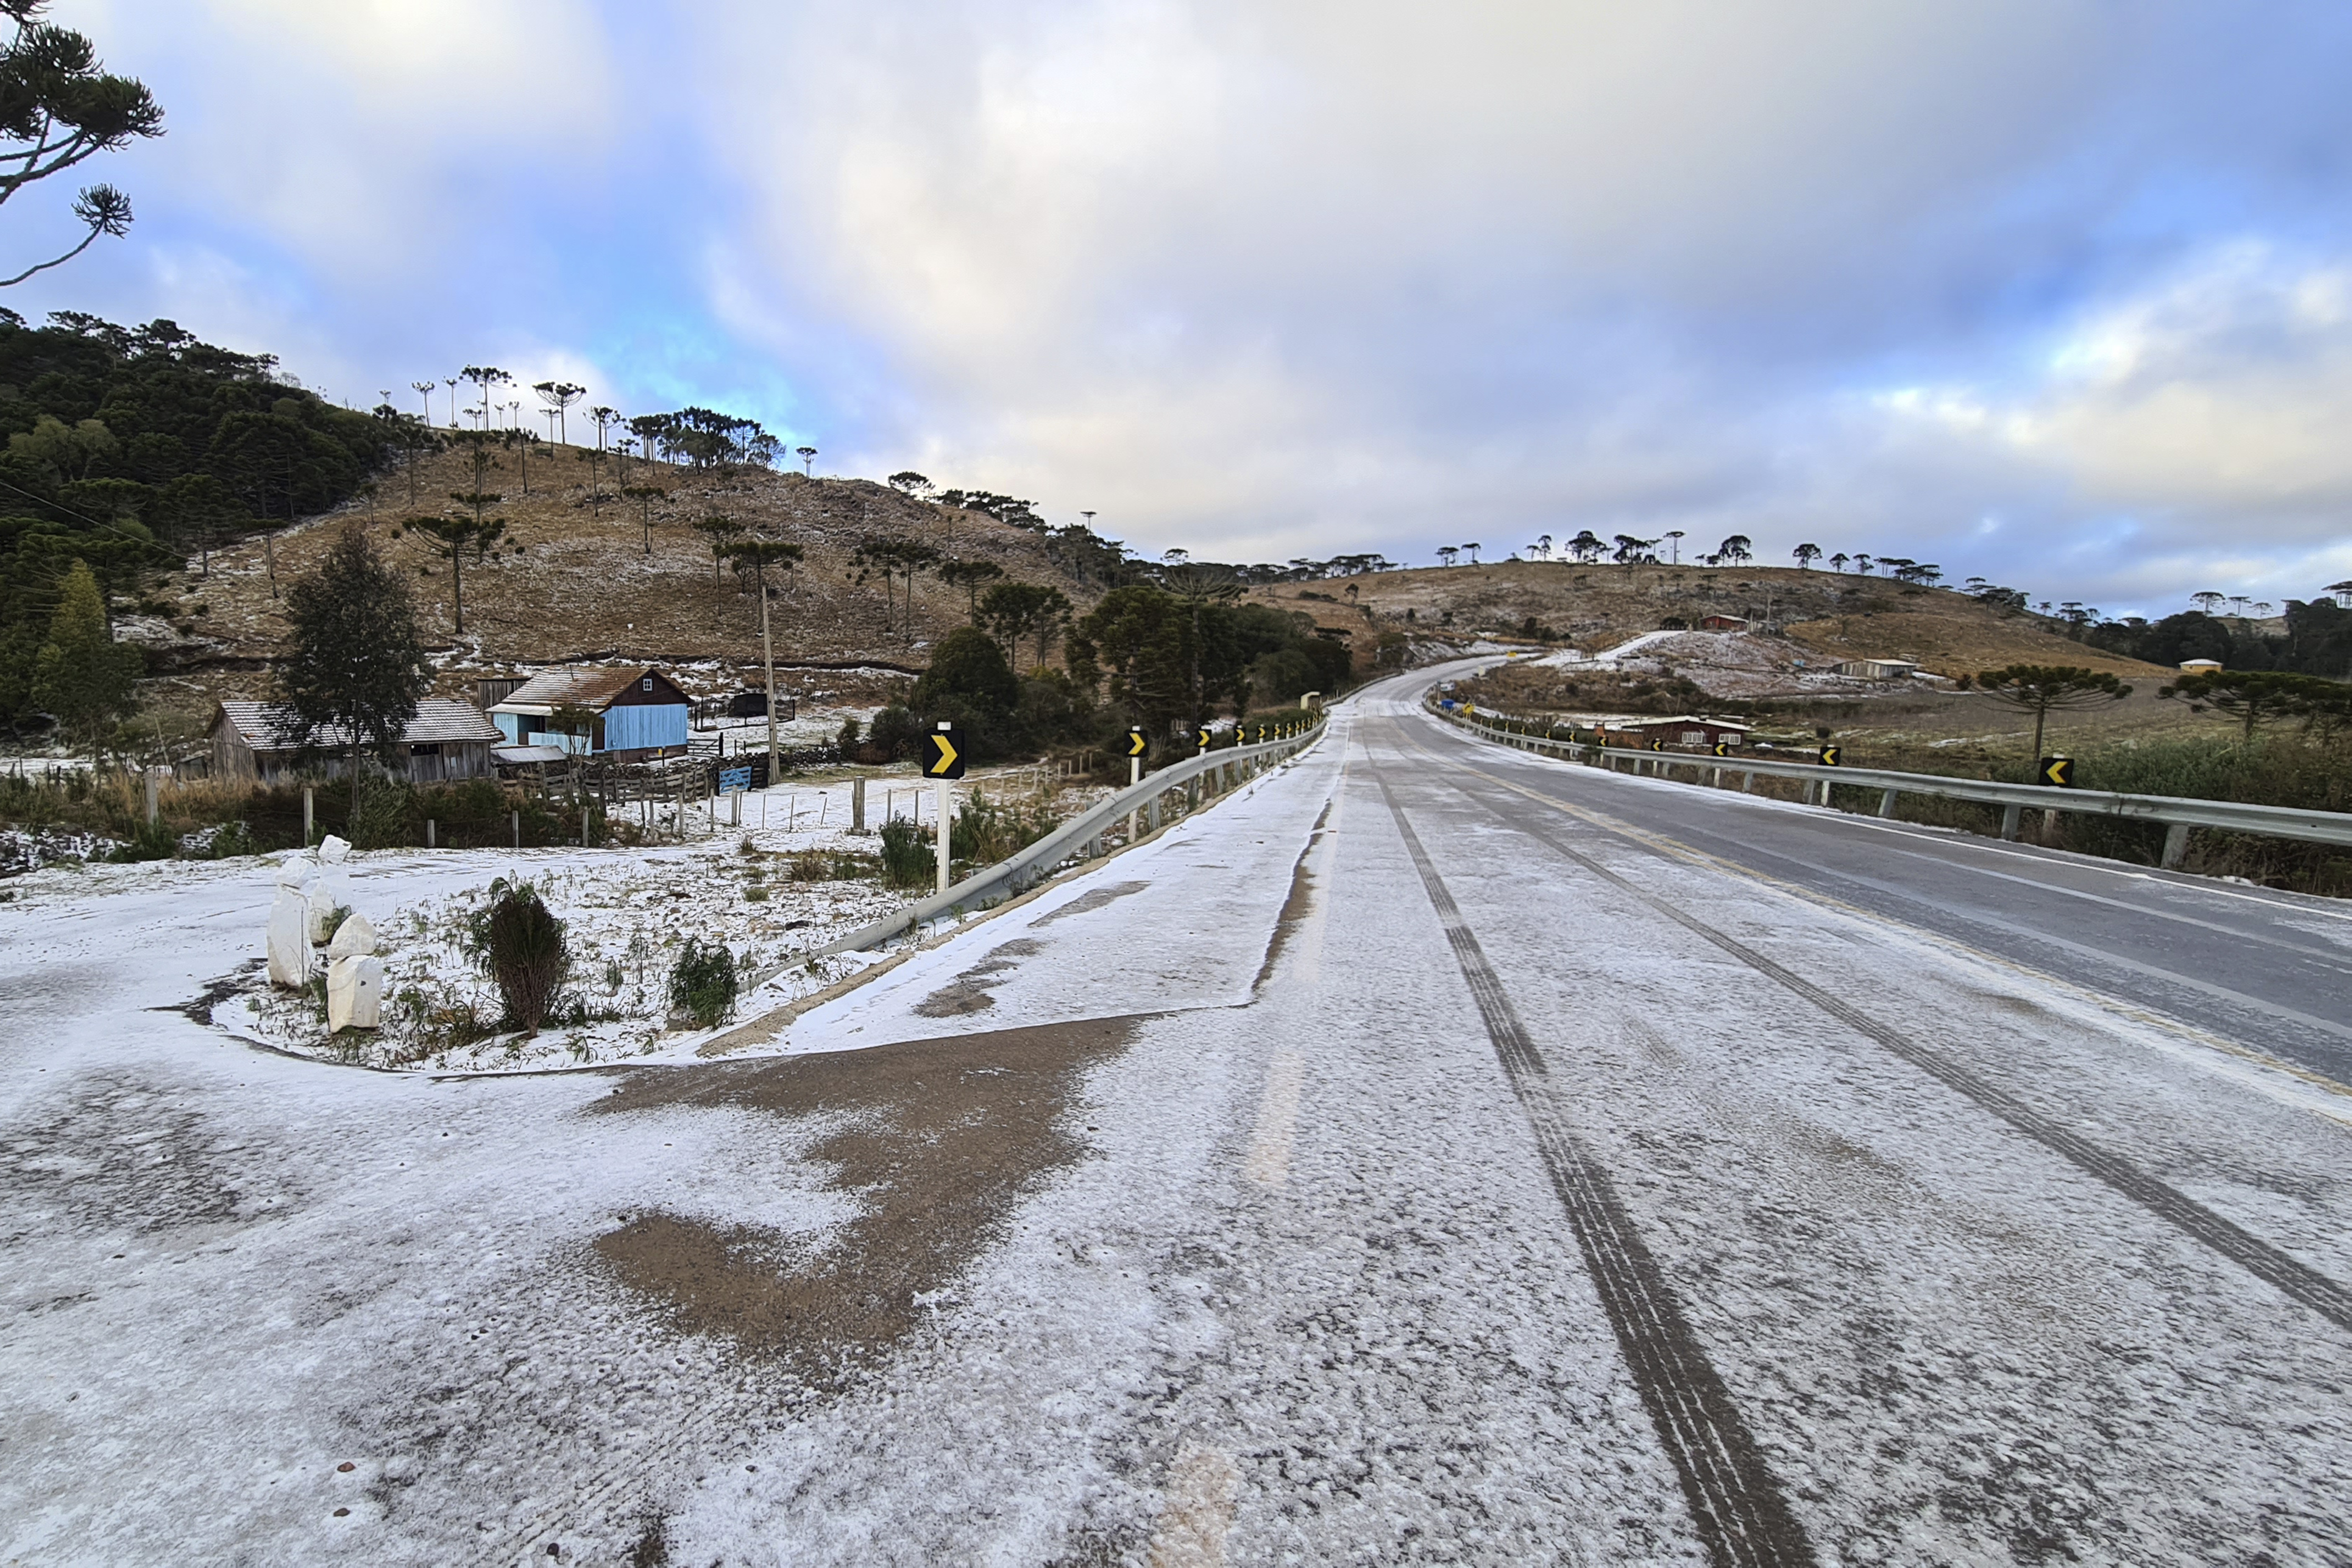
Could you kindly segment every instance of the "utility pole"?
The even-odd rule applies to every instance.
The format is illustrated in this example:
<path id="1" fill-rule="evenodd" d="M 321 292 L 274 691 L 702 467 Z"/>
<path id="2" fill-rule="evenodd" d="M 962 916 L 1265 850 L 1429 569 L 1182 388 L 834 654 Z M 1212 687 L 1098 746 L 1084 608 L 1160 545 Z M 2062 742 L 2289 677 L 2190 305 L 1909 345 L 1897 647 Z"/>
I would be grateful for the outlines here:
<path id="1" fill-rule="evenodd" d="M 1679 539 L 1685 536 L 1685 531 L 1674 530 L 1667 531 L 1665 536 L 1670 542 L 1670 564 L 1678 565 L 1678 557 Z"/>
<path id="2" fill-rule="evenodd" d="M 761 625 L 766 688 L 766 720 L 769 784 L 772 787 L 779 774 L 778 746 L 775 709 L 776 703 L 775 677 L 770 624 L 769 591 L 762 577 L 759 582 L 761 607 Z"/>

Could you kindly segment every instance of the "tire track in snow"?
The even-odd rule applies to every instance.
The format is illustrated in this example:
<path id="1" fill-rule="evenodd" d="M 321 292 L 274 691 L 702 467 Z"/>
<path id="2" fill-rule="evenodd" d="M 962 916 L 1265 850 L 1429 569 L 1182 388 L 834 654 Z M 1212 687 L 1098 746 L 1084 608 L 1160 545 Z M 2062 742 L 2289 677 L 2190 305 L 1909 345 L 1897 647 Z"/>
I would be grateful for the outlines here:
<path id="1" fill-rule="evenodd" d="M 1457 783 L 1454 787 L 1491 814 L 1816 1006 L 2208 1247 L 2344 1330 L 2352 1330 L 2352 1289 L 2287 1254 L 2123 1158 L 2084 1137 L 1948 1057 L 1914 1041 L 1729 935 L 1658 897 L 1563 841 L 1542 825 L 1519 819 Z M 1472 767 L 1464 771 L 1586 821 L 1586 815 Z M 1605 823 L 1591 821 L 1593 826 L 1613 832 Z"/>
<path id="2" fill-rule="evenodd" d="M 1549 1095 L 1545 1062 L 1384 778 L 1377 780 L 1411 858 L 1424 886 L 1515 1094 L 1519 1099 L 1639 1395 L 1675 1468 L 1710 1561 L 1723 1568 L 1773 1568 L 1815 1562 L 1810 1542 L 1765 1464 L 1727 1387 L 1707 1357 L 1601 1163 L 1560 1118 Z"/>

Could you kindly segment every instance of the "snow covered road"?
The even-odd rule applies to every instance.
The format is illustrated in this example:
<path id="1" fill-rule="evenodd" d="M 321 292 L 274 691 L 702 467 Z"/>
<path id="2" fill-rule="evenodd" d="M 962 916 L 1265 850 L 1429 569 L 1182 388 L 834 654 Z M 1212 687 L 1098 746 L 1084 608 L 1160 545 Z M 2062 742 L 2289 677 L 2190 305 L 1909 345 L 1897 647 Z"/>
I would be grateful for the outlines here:
<path id="1" fill-rule="evenodd" d="M 437 1083 L 260 1054 L 175 1012 L 257 934 L 247 895 L 199 878 L 173 897 L 0 906 L 0 1183 L 11 1331 L 0 1344 L 0 1562 L 845 1563 L 2302 1563 L 2352 1561 L 2347 1109 L 2326 1033 L 2226 1004 L 2246 975 L 2167 960 L 2187 984 L 2135 985 L 2051 945 L 2021 955 L 1917 913 L 1939 885 L 1900 857 L 1960 852 L 1797 811 L 1570 769 L 1465 741 L 1417 711 L 1418 676 L 1345 704 L 1323 744 L 1198 816 L 788 1021 L 740 1058 Z M 2331 911 L 2245 900 L 2208 921 L 2303 976 L 2261 986 L 2278 1006 L 2325 1022 Z M 2179 916 L 2071 867 L 2017 866 L 2078 948 L 2181 927 Z M 1789 873 L 1796 859 L 1841 870 L 1836 898 Z M 1854 895 L 1857 875 L 1905 889 L 1900 910 Z"/>

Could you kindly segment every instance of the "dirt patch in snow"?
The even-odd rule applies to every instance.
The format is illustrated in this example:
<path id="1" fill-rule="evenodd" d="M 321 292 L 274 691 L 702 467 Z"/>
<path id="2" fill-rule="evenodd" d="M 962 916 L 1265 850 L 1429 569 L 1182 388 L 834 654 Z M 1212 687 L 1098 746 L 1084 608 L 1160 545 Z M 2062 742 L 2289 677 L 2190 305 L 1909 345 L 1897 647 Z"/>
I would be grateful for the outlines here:
<path id="1" fill-rule="evenodd" d="M 1015 1203 L 1051 1172 L 1076 1162 L 1088 1146 L 1066 1122 L 1084 1074 L 1126 1048 L 1139 1020 L 1129 1017 L 1023 1028 L 683 1071 L 635 1072 L 595 1110 L 614 1115 L 678 1106 L 749 1109 L 793 1119 L 824 1114 L 843 1121 L 808 1156 L 836 1167 L 832 1185 L 863 1199 L 862 1215 L 814 1242 L 756 1227 L 720 1228 L 673 1213 L 644 1214 L 597 1238 L 594 1251 L 625 1286 L 653 1300 L 678 1331 L 728 1337 L 753 1354 L 784 1362 L 813 1382 L 835 1382 L 907 1334 L 923 1310 L 1000 1231 Z"/>
<path id="2" fill-rule="evenodd" d="M 912 1008 L 916 1015 L 926 1017 L 961 1016 L 982 1012 L 995 1005 L 991 992 L 1025 958 L 1045 951 L 1045 944 L 1029 939 L 1017 939 L 992 949 L 980 963 L 959 973 L 950 983 L 926 996 Z"/>

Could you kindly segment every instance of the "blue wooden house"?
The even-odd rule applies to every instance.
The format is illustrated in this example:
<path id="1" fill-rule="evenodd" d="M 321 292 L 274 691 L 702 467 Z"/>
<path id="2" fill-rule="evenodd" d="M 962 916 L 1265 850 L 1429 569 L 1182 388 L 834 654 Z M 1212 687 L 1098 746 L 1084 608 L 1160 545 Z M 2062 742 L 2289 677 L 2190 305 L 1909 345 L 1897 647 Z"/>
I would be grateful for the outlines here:
<path id="1" fill-rule="evenodd" d="M 625 763 L 682 752 L 688 748 L 691 702 L 686 693 L 665 675 L 650 667 L 554 670 L 537 675 L 513 689 L 488 710 L 509 747 L 551 747 L 566 753 L 604 756 Z M 559 714 L 583 716 L 585 722 L 564 728 Z"/>

